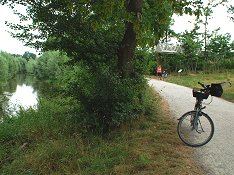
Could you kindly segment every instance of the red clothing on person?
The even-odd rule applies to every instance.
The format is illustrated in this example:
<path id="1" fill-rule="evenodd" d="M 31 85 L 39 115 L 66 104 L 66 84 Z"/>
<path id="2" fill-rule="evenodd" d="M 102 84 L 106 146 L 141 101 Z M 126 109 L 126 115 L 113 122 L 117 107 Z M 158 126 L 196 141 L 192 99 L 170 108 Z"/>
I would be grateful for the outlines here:
<path id="1" fill-rule="evenodd" d="M 162 68 L 163 67 L 159 66 L 157 68 L 157 73 L 162 73 Z"/>

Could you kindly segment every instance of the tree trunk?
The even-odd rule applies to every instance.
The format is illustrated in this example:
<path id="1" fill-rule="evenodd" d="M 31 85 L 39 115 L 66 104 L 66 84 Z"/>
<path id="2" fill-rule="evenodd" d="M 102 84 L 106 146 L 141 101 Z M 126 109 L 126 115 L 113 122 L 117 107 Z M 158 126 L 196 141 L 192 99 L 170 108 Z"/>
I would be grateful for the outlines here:
<path id="1" fill-rule="evenodd" d="M 121 43 L 120 44 L 118 51 L 118 65 L 119 71 L 123 77 L 126 77 L 132 74 L 133 72 L 133 62 L 134 52 L 137 45 L 137 42 L 136 33 L 134 30 L 134 23 L 130 22 L 126 22 L 125 27 L 125 32 L 124 37 Z M 136 17 L 140 17 L 142 9 L 143 0 L 130 0 L 128 4 L 127 5 L 127 11 L 136 15 Z"/>

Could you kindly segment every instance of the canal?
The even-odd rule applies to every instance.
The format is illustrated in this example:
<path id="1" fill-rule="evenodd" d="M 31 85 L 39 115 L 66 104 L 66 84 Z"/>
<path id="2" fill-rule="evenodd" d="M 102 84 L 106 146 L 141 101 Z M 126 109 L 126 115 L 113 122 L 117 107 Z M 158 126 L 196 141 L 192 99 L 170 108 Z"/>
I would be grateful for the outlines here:
<path id="1" fill-rule="evenodd" d="M 12 79 L 7 82 L 3 83 L 0 84 L 0 118 L 2 118 L 1 116 L 5 114 L 12 115 L 16 115 L 17 113 L 21 108 L 26 110 L 30 108 L 36 109 L 40 95 L 39 90 L 40 92 L 40 84 L 33 76 L 19 75 L 18 76 Z"/>

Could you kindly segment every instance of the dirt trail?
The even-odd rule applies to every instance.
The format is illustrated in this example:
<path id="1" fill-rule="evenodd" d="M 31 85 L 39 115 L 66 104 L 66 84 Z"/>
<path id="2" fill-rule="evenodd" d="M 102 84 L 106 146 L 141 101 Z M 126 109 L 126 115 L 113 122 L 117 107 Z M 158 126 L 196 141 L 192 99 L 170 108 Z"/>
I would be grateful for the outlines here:
<path id="1" fill-rule="evenodd" d="M 215 128 L 215 132 L 213 137 L 211 141 L 206 145 L 198 148 L 194 148 L 194 154 L 195 158 L 201 165 L 207 173 L 207 175 L 234 175 L 234 103 L 229 102 L 219 98 L 213 97 L 213 100 L 211 104 L 207 105 L 207 108 L 203 111 L 211 117 L 214 123 Z M 174 116 L 171 116 L 176 120 L 183 114 L 188 111 L 192 110 L 194 108 L 195 100 L 192 96 L 192 90 L 186 87 L 152 79 L 148 79 L 149 85 L 153 87 L 168 103 L 171 111 Z M 211 99 L 210 97 L 204 102 L 210 103 Z"/>

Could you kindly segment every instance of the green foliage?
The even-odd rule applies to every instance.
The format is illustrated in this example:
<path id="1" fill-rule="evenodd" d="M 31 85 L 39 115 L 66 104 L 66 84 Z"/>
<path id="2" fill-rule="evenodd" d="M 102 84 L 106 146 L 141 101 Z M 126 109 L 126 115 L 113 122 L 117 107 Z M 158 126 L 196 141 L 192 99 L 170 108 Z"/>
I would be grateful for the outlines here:
<path id="1" fill-rule="evenodd" d="M 145 49 L 140 49 L 136 51 L 136 57 L 134 62 L 135 72 L 139 73 L 141 75 L 146 75 L 153 74 L 155 72 L 156 66 L 156 60 L 155 53 L 151 50 L 153 49 L 147 48 L 143 48 Z"/>
<path id="2" fill-rule="evenodd" d="M 195 30 L 189 31 L 191 32 L 185 31 L 184 33 L 177 35 L 177 38 L 180 44 L 180 45 L 182 52 L 175 53 L 170 54 L 164 53 L 159 53 L 158 57 L 160 57 L 161 63 L 163 66 L 163 68 L 170 72 L 176 72 L 180 69 L 184 69 L 182 70 L 186 72 L 193 71 L 197 71 L 203 69 L 203 64 L 204 58 L 202 54 L 201 53 L 203 46 L 201 39 L 201 35 L 197 32 L 197 28 L 193 29 Z"/>
<path id="3" fill-rule="evenodd" d="M 136 162 L 134 162 L 136 167 L 141 168 L 139 169 L 143 168 L 148 164 L 150 164 L 150 160 L 147 156 L 143 155 L 139 155 L 138 160 L 137 158 Z"/>
<path id="4" fill-rule="evenodd" d="M 201 0 L 192 1 L 184 0 L 180 1 L 170 0 L 162 0 L 158 1 L 146 0 L 129 1 L 119 0 L 104 0 L 100 2 L 86 0 L 80 1 L 48 1 L 44 0 L 36 2 L 25 0 L 13 1 L 15 0 L 3 0 L 2 4 L 6 4 L 13 8 L 19 4 L 26 6 L 27 10 L 25 14 L 18 14 L 21 21 L 26 21 L 26 23 L 16 24 L 7 23 L 14 31 L 12 35 L 23 41 L 28 45 L 47 50 L 60 50 L 64 51 L 76 61 L 85 60 L 92 63 L 97 61 L 92 59 L 92 55 L 99 55 L 102 59 L 107 60 L 117 53 L 122 46 L 121 42 L 126 31 L 125 24 L 129 23 L 133 24 L 134 30 L 137 37 L 137 44 L 135 44 L 134 49 L 138 45 L 144 46 L 148 44 L 152 45 L 158 42 L 168 28 L 173 13 L 186 13 L 198 15 L 200 14 L 199 8 L 201 8 Z M 39 31 L 39 32 L 35 34 L 35 29 Z M 131 6 L 134 1 L 135 5 Z M 143 4 L 142 6 L 138 4 Z"/>
<path id="5" fill-rule="evenodd" d="M 231 15 L 230 18 L 233 22 L 234 20 L 234 6 L 232 5 L 231 4 L 228 8 L 228 13 Z"/>
<path id="6" fill-rule="evenodd" d="M 136 118 L 140 113 L 144 111 L 144 103 L 145 81 L 143 77 L 140 77 L 132 79 L 123 79 L 118 76 L 115 72 L 113 72 L 112 68 L 104 64 L 99 65 L 94 68 L 91 68 L 83 63 L 80 64 L 71 68 L 65 72 L 62 83 L 67 92 L 74 97 L 79 101 L 80 101 L 82 114 L 78 116 L 79 124 L 82 128 L 84 128 L 88 130 L 97 131 L 102 133 L 125 122 Z"/>
<path id="7" fill-rule="evenodd" d="M 34 59 L 35 60 L 37 56 L 36 55 L 36 54 L 31 53 L 28 51 L 26 51 L 23 55 L 22 57 L 28 61 L 31 59 Z"/>
<path id="8" fill-rule="evenodd" d="M 209 56 L 212 57 L 220 57 L 221 59 L 224 58 L 230 58 L 232 47 L 231 39 L 231 35 L 227 33 L 228 34 L 223 35 L 219 34 L 218 36 L 218 34 L 211 38 L 209 44 L 207 46 L 207 51 L 209 52 Z"/>
<path id="9" fill-rule="evenodd" d="M 233 57 L 229 59 L 224 59 L 219 62 L 221 63 L 219 63 L 221 68 L 226 69 L 230 69 L 228 70 L 234 69 L 234 57 Z"/>
<path id="10" fill-rule="evenodd" d="M 1 81 L 5 81 L 8 77 L 8 71 L 9 67 L 8 69 L 8 63 L 5 57 L 1 54 L 0 55 L 0 79 Z"/>
<path id="11" fill-rule="evenodd" d="M 206 53 L 206 57 L 204 58 L 207 69 L 205 70 L 216 71 L 217 71 L 225 69 L 232 69 L 234 68 L 233 65 L 234 56 L 232 52 L 233 52 L 233 48 L 230 34 L 226 33 L 228 34 L 221 35 L 223 34 L 216 34 L 211 37 L 207 45 Z"/>
<path id="12" fill-rule="evenodd" d="M 200 55 L 199 54 L 202 48 L 202 41 L 200 41 L 199 36 L 200 35 L 195 32 L 197 31 L 193 31 L 191 32 L 186 32 L 182 35 L 180 37 L 180 42 L 182 43 L 182 47 L 183 51 L 181 55 L 180 65 L 180 69 L 182 68 L 183 70 L 192 71 L 196 71 L 201 67 L 198 67 L 200 59 Z"/>
<path id="13" fill-rule="evenodd" d="M 34 74 L 36 67 L 37 61 L 33 59 L 29 59 L 26 65 L 26 72 L 29 74 Z"/>
<path id="14" fill-rule="evenodd" d="M 48 52 L 44 52 L 36 61 L 32 60 L 29 61 L 28 64 L 29 71 L 33 71 L 38 79 L 50 79 L 52 80 L 57 78 L 57 76 L 61 74 L 64 67 L 65 67 L 65 63 L 69 60 L 67 56 L 64 54 L 58 51 L 46 51 Z"/>
<path id="15" fill-rule="evenodd" d="M 113 54 L 112 49 L 116 52 L 115 43 L 120 42 L 121 36 L 120 31 L 122 31 L 124 26 L 121 18 L 127 16 L 124 8 L 125 4 L 124 1 L 105 1 L 97 3 L 97 2 L 85 0 L 81 2 L 61 1 L 52 2 L 42 1 L 35 3 L 31 3 L 26 0 L 22 0 L 17 2 L 1 2 L 6 3 L 13 4 L 13 6 L 18 3 L 28 5 L 27 10 L 28 14 L 26 16 L 22 15 L 19 15 L 22 21 L 26 21 L 32 19 L 34 25 L 16 25 L 12 24 L 12 28 L 18 29 L 22 29 L 24 33 L 14 35 L 20 39 L 25 39 L 27 45 L 33 45 L 36 47 L 42 47 L 46 50 L 61 50 L 67 52 L 68 55 L 73 57 L 78 60 L 92 59 L 91 53 L 100 55 Z M 35 28 L 40 31 L 42 35 L 31 33 Z M 46 43 L 41 43 L 38 39 L 46 39 Z"/>
<path id="16" fill-rule="evenodd" d="M 2 52 L 1 55 L 6 59 L 8 66 L 8 76 L 9 76 L 8 78 L 12 77 L 19 71 L 19 67 L 18 67 L 19 65 L 17 64 L 17 60 L 12 56 L 9 54 L 5 52 Z"/>
<path id="17" fill-rule="evenodd" d="M 26 73 L 27 69 L 26 71 L 27 67 L 26 69 L 27 60 L 21 57 L 18 57 L 19 64 L 20 70 L 19 72 L 22 73 Z"/>
<path id="18" fill-rule="evenodd" d="M 129 156 L 126 140 L 121 138 L 123 136 L 118 136 L 120 139 L 111 138 L 107 140 L 99 136 L 85 135 L 81 134 L 73 117 L 79 110 L 79 106 L 76 101 L 70 98 L 59 97 L 48 100 L 44 99 L 40 100 L 39 107 L 35 112 L 35 110 L 21 111 L 17 118 L 5 118 L 5 121 L 1 124 L 0 133 L 0 174 L 75 174 L 109 174 L 114 171 L 115 167 L 123 163 Z"/>
<path id="19" fill-rule="evenodd" d="M 146 0 L 144 3 L 143 10 L 142 23 L 142 27 L 140 32 L 141 36 L 139 36 L 141 46 L 143 47 L 147 44 L 151 46 L 153 46 L 164 36 L 167 29 L 168 29 L 171 22 L 171 18 L 173 14 L 174 10 L 173 7 L 174 3 L 170 0 L 162 0 L 158 1 Z"/>
<path id="20" fill-rule="evenodd" d="M 184 67 L 184 62 L 186 62 L 185 57 L 179 54 L 161 54 L 159 55 L 161 59 L 161 64 L 163 65 L 163 69 L 165 69 L 169 72 L 176 72 L 180 69 L 184 69 L 185 65 Z"/>
<path id="21" fill-rule="evenodd" d="M 19 57 L 15 57 L 12 55 L 8 53 L 4 52 L 0 52 L 0 80 L 5 81 L 10 78 L 14 77 L 17 73 L 22 72 L 25 70 L 25 60 L 23 58 Z"/>
<path id="22" fill-rule="evenodd" d="M 167 29 L 171 21 L 172 14 L 179 11 L 191 14 L 200 6 L 201 0 L 192 1 L 158 0 L 160 1 L 146 0 L 132 0 L 128 1 L 104 0 L 100 2 L 86 0 L 82 1 L 49 1 L 45 0 L 34 2 L 26 0 L 21 0 L 17 1 L 11 0 L 5 0 L 0 3 L 9 5 L 13 8 L 18 4 L 26 6 L 27 10 L 24 15 L 19 14 L 20 19 L 25 22 L 32 21 L 32 23 L 11 24 L 7 24 L 17 32 L 12 35 L 22 40 L 28 45 L 47 50 L 60 50 L 66 52 L 71 58 L 71 64 L 83 62 L 66 71 L 63 78 L 65 87 L 68 93 L 77 99 L 81 104 L 82 113 L 77 117 L 81 126 L 91 129 L 105 131 L 114 126 L 118 126 L 122 123 L 135 118 L 140 113 L 144 110 L 144 101 L 145 83 L 143 75 L 150 71 L 147 65 L 152 66 L 152 58 L 153 54 L 148 54 L 146 50 L 133 56 L 137 46 L 147 47 L 158 43 L 159 39 L 164 36 Z M 62 75 L 61 65 L 65 63 L 66 59 L 54 52 L 46 52 L 38 59 L 34 70 L 33 65 L 28 65 L 28 69 L 35 72 L 36 76 L 41 79 L 56 79 L 58 75 Z M 35 29 L 40 32 L 35 33 Z M 125 72 L 124 69 L 130 70 Z"/>

